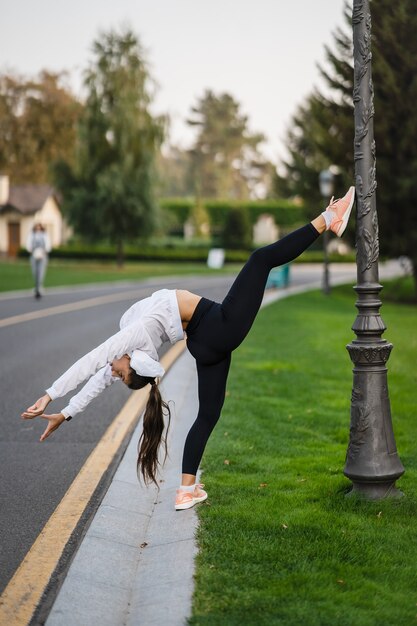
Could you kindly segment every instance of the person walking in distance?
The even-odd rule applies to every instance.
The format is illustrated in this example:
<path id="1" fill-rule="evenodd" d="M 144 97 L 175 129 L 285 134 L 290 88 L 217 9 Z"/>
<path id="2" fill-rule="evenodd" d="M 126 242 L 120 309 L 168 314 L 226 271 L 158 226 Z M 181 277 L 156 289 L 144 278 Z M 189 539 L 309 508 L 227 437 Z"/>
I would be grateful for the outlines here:
<path id="1" fill-rule="evenodd" d="M 185 330 L 188 349 L 197 362 L 199 410 L 195 421 L 186 437 L 182 465 L 182 479 L 176 495 L 175 508 L 179 510 L 187 509 L 208 498 L 202 484 L 196 484 L 196 474 L 208 439 L 219 418 L 225 397 L 226 384 L 232 353 L 241 343 L 248 333 L 260 307 L 270 269 L 289 262 L 297 257 L 305 250 L 326 230 L 330 230 L 340 237 L 345 231 L 354 201 L 355 187 L 351 187 L 343 198 L 331 201 L 325 211 L 312 221 L 276 242 L 254 251 L 238 275 L 221 304 L 187 291 L 163 289 L 131 306 L 120 319 L 120 331 L 80 359 L 47 389 L 45 394 L 21 415 L 25 420 L 40 416 L 49 422 L 41 437 L 42 442 L 63 423 L 84 409 L 91 400 L 112 383 L 120 379 L 131 389 L 139 389 L 149 384 L 151 388 L 143 419 L 143 431 L 140 439 L 137 464 L 145 482 L 156 481 L 158 466 L 158 450 L 164 434 L 164 413 L 170 419 L 169 408 L 161 398 L 157 380 L 165 373 L 158 361 L 158 348 L 168 339 L 172 344 L 183 339 Z M 88 382 L 60 413 L 45 415 L 45 410 L 50 402 L 67 394 L 88 378 Z"/>
<path id="2" fill-rule="evenodd" d="M 41 298 L 43 291 L 43 286 L 48 260 L 48 253 L 50 252 L 51 248 L 49 237 L 41 223 L 36 223 L 28 236 L 26 246 L 27 250 L 32 254 L 30 258 L 32 273 L 35 283 L 34 292 L 35 298 Z"/>

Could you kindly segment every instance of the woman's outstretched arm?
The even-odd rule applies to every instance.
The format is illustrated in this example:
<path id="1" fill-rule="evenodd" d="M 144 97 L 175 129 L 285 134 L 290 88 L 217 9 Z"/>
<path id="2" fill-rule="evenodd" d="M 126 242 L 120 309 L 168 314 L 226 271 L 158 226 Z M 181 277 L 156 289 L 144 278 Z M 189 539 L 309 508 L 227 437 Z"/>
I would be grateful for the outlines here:
<path id="1" fill-rule="evenodd" d="M 121 379 L 113 376 L 110 364 L 103 367 L 94 375 L 88 381 L 76 395 L 71 398 L 68 404 L 61 412 L 67 420 L 70 417 L 72 417 L 85 410 L 91 401 L 116 381 Z"/>
<path id="2" fill-rule="evenodd" d="M 93 399 L 99 395 L 103 390 L 114 382 L 120 379 L 111 375 L 111 367 L 107 365 L 90 378 L 78 394 L 72 397 L 68 405 L 59 413 L 50 415 L 46 415 L 44 411 L 50 400 L 48 393 L 46 396 L 49 400 L 46 405 L 40 398 L 36 404 L 29 408 L 22 415 L 22 419 L 32 419 L 38 416 L 48 420 L 48 424 L 46 429 L 42 435 L 40 441 L 44 440 L 66 420 L 70 419 L 77 414 L 83 411 Z M 43 412 L 40 408 L 44 406 Z"/>
<path id="3" fill-rule="evenodd" d="M 76 362 L 60 377 L 46 391 L 52 400 L 63 396 L 74 389 L 81 383 L 116 358 L 129 353 L 143 345 L 149 344 L 149 338 L 142 322 L 138 321 L 122 329 Z"/>
<path id="4" fill-rule="evenodd" d="M 126 327 L 111 337 L 105 342 L 80 359 L 72 366 L 46 390 L 46 394 L 42 396 L 22 414 L 22 418 L 29 419 L 39 416 L 49 418 L 45 414 L 45 409 L 52 400 L 63 396 L 78 386 L 80 382 L 92 376 L 90 380 L 78 394 L 72 398 L 68 406 L 60 413 L 53 417 L 59 416 L 59 423 L 53 430 L 57 428 L 63 420 L 73 416 L 71 412 L 77 413 L 84 409 L 103 389 L 113 382 L 111 374 L 111 369 L 108 365 L 113 359 L 140 347 L 142 343 L 149 344 L 149 338 L 142 323 L 139 321 Z"/>

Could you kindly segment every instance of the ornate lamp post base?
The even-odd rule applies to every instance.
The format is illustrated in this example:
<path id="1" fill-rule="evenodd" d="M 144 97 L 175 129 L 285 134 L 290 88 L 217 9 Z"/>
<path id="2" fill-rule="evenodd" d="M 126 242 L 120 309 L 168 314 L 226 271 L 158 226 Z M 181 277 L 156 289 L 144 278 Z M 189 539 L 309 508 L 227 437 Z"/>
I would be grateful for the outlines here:
<path id="1" fill-rule="evenodd" d="M 379 500 L 389 498 L 400 498 L 405 494 L 395 486 L 395 482 L 373 482 L 366 483 L 361 481 L 357 483 L 354 479 L 351 478 L 353 485 L 351 491 L 347 492 L 347 497 L 351 497 L 355 495 L 360 496 L 367 500 Z"/>
<path id="2" fill-rule="evenodd" d="M 379 313 L 381 302 L 377 296 L 382 286 L 376 283 L 355 288 L 360 297 L 356 303 L 359 313 L 352 328 L 359 337 L 346 346 L 353 364 L 353 387 L 351 405 L 351 421 L 349 446 L 347 452 L 344 473 L 353 483 L 352 492 L 372 500 L 388 497 L 398 497 L 404 494 L 395 487 L 395 482 L 405 471 L 398 455 L 392 425 L 386 365 L 393 346 L 380 336 L 387 329 Z"/>

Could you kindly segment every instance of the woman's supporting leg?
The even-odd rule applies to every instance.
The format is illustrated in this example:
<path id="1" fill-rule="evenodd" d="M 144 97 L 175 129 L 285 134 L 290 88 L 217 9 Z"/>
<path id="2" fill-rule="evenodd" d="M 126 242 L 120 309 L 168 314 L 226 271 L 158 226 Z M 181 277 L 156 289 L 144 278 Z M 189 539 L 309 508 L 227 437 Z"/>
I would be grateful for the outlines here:
<path id="1" fill-rule="evenodd" d="M 291 233 L 275 243 L 255 250 L 238 275 L 222 304 L 222 309 L 227 329 L 228 340 L 231 341 L 232 346 L 228 345 L 228 349 L 233 349 L 239 345 L 246 335 L 251 327 L 262 302 L 265 288 L 269 273 L 273 268 L 287 263 L 295 259 L 304 251 L 319 237 L 324 218 L 320 217 L 314 226 L 310 223 Z"/>
<path id="2" fill-rule="evenodd" d="M 184 449 L 182 471 L 188 477 L 183 477 L 183 485 L 192 484 L 192 477 L 195 477 L 202 456 L 208 439 L 219 418 L 224 401 L 226 388 L 226 383 L 231 360 L 230 354 L 219 362 L 211 365 L 203 365 L 197 361 L 199 409 L 197 417 L 187 436 Z"/>
<path id="3" fill-rule="evenodd" d="M 40 260 L 39 279 L 39 290 L 43 289 L 43 287 L 47 266 L 48 262 L 48 258 L 46 255 L 44 258 Z"/>
<path id="4" fill-rule="evenodd" d="M 35 281 L 35 295 L 40 295 L 41 285 L 41 265 L 42 261 L 38 259 L 32 259 L 32 265 L 33 273 Z"/>

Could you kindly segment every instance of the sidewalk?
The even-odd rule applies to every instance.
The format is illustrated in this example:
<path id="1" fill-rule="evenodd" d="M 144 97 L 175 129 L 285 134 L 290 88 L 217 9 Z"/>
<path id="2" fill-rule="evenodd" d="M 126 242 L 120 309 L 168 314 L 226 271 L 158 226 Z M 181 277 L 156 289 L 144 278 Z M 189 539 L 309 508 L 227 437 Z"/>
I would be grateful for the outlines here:
<path id="1" fill-rule="evenodd" d="M 162 472 L 160 493 L 153 487 L 147 488 L 137 482 L 136 472 L 137 442 L 140 435 L 141 423 L 137 428 L 107 492 L 77 552 L 46 622 L 47 626 L 99 626 L 182 625 L 190 613 L 193 584 L 193 561 L 196 550 L 194 540 L 197 518 L 195 510 L 176 512 L 173 505 L 178 484 L 183 444 L 189 428 L 195 418 L 197 407 L 197 392 L 195 362 L 189 353 L 185 351 L 168 373 L 161 386 L 163 396 L 172 400 L 171 407 L 172 414 L 169 441 L 169 455 Z"/>

